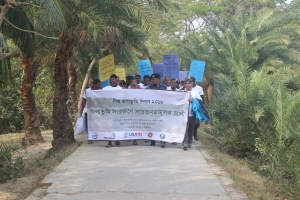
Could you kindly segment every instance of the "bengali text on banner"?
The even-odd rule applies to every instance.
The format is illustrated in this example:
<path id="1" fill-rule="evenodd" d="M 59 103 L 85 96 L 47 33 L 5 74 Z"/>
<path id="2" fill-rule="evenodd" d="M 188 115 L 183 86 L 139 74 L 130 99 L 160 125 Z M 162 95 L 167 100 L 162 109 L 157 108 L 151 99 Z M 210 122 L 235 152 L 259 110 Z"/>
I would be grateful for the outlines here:
<path id="1" fill-rule="evenodd" d="M 87 119 L 88 123 L 88 140 L 134 140 L 139 139 L 156 140 L 168 142 L 176 142 L 181 143 L 184 138 L 186 128 L 188 113 L 189 101 L 188 103 L 189 94 L 184 92 L 171 91 L 151 90 L 126 89 L 122 90 L 108 90 L 104 91 L 98 90 L 93 90 L 87 91 L 87 103 L 88 115 Z"/>

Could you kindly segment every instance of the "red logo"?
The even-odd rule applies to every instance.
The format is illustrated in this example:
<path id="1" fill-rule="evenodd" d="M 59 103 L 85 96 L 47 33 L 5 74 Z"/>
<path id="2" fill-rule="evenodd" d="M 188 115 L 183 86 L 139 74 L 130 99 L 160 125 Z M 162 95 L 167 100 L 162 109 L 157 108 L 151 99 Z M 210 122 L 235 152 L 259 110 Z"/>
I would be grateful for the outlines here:
<path id="1" fill-rule="evenodd" d="M 151 138 L 152 138 L 153 134 L 152 133 L 148 133 L 148 137 Z"/>

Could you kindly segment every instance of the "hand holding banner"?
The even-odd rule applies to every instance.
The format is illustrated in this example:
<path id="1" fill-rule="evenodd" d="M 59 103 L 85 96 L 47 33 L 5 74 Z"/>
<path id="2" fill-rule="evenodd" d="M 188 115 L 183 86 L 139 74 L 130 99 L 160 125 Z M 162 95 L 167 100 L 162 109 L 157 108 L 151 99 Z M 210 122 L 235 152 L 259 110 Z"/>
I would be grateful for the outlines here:
<path id="1" fill-rule="evenodd" d="M 194 76 L 196 80 L 196 82 L 202 82 L 202 81 L 204 74 L 206 62 L 203 61 L 193 60 L 192 59 L 190 67 L 190 71 L 189 76 Z"/>

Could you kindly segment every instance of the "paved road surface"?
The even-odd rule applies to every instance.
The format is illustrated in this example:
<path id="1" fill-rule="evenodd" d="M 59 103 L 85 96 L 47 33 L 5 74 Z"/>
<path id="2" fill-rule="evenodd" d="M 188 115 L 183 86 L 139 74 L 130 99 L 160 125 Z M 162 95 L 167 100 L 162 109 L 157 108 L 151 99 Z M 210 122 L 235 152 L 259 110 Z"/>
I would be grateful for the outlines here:
<path id="1" fill-rule="evenodd" d="M 208 164 L 204 157 L 205 152 L 200 152 L 199 147 L 200 143 L 193 144 L 193 147 L 187 151 L 183 151 L 180 144 L 177 145 L 167 144 L 166 148 L 162 149 L 158 141 L 155 148 L 143 140 L 139 140 L 137 146 L 133 146 L 132 142 L 122 141 L 120 147 L 103 148 L 107 142 L 101 141 L 97 141 L 90 145 L 86 142 L 60 164 L 53 172 L 46 176 L 42 183 L 43 187 L 34 191 L 26 200 L 46 199 L 44 200 L 68 199 L 72 200 L 79 199 L 86 199 L 90 200 L 97 199 L 130 200 L 134 199 L 139 200 L 171 200 L 175 199 L 186 200 L 233 200 L 247 199 L 243 193 L 234 188 L 233 182 L 223 170 L 213 164 Z"/>

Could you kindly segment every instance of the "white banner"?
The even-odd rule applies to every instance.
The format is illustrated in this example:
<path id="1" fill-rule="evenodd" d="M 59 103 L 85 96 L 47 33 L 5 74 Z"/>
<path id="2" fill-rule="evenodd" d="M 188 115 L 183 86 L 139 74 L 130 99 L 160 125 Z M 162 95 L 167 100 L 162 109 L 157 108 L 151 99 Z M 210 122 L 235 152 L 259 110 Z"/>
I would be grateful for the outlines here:
<path id="1" fill-rule="evenodd" d="M 175 142 L 182 143 L 186 129 L 188 110 L 189 105 L 188 100 L 189 96 L 188 93 L 182 92 L 144 89 L 124 89 L 122 90 L 91 90 L 86 92 L 87 100 L 88 140 L 134 140 L 139 139 L 156 140 L 168 142 Z"/>

